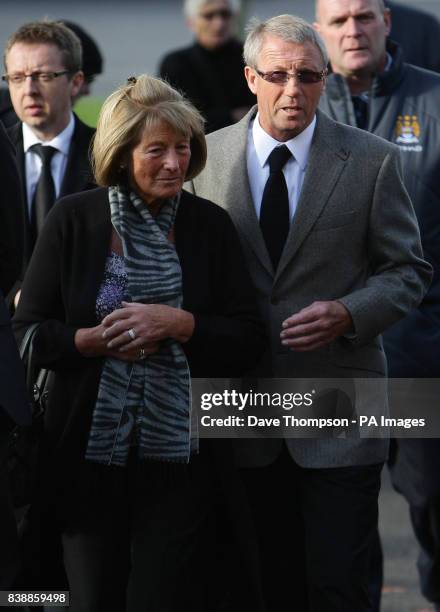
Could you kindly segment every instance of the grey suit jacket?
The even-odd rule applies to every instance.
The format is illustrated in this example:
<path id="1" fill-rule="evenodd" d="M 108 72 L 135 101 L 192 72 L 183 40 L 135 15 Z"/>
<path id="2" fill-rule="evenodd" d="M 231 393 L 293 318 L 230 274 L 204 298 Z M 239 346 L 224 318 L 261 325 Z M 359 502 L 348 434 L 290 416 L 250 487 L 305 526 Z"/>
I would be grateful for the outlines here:
<path id="1" fill-rule="evenodd" d="M 251 196 L 246 163 L 246 148 L 249 125 L 256 113 L 255 106 L 242 121 L 208 136 L 208 160 L 205 170 L 193 181 L 192 188 L 196 194 L 216 202 L 229 212 L 239 232 L 250 271 L 258 293 L 260 310 L 268 326 L 271 343 L 268 359 L 272 366 L 272 375 L 278 378 L 365 378 L 386 376 L 386 362 L 380 337 L 381 332 L 403 316 L 420 302 L 430 283 L 431 268 L 423 259 L 418 228 L 413 208 L 402 182 L 398 150 L 395 146 L 363 131 L 337 123 L 319 111 L 307 169 L 298 205 L 278 268 L 274 271 L 261 233 Z M 279 336 L 282 322 L 289 316 L 317 300 L 336 300 L 343 303 L 351 314 L 355 332 L 349 337 L 342 337 L 321 349 L 302 354 L 282 347 Z M 301 466 L 316 467 L 370 464 L 384 460 L 387 450 L 387 440 L 369 439 L 287 440 L 290 453 Z M 273 461 L 281 448 L 281 441 L 268 440 L 242 459 L 247 465 L 263 465 Z M 386 406 L 386 396 L 380 399 Z"/>

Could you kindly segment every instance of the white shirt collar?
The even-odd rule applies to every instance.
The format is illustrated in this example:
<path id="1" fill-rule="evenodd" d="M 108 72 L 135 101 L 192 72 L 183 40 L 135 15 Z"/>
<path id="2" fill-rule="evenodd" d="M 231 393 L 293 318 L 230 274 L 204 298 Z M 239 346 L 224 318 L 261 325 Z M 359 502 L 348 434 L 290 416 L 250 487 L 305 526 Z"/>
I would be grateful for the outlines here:
<path id="1" fill-rule="evenodd" d="M 25 154 L 33 145 L 41 143 L 46 146 L 52 146 L 67 157 L 75 125 L 75 121 L 73 113 L 71 113 L 69 122 L 65 129 L 56 136 L 56 137 L 49 141 L 42 141 L 36 136 L 32 130 L 26 123 L 22 123 L 23 137 L 23 147 Z"/>
<path id="2" fill-rule="evenodd" d="M 307 164 L 311 145 L 316 124 L 316 114 L 308 127 L 295 137 L 287 142 L 281 143 L 269 135 L 261 126 L 259 122 L 259 114 L 257 114 L 252 126 L 255 150 L 261 167 L 265 165 L 269 156 L 274 148 L 281 144 L 285 144 L 289 149 L 303 172 L 305 171 Z"/>

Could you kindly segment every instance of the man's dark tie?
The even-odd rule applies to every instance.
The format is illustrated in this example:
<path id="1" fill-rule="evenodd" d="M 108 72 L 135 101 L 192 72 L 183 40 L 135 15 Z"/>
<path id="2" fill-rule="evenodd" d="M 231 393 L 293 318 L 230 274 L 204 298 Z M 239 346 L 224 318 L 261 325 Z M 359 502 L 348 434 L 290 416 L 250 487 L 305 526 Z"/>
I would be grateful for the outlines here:
<path id="1" fill-rule="evenodd" d="M 53 204 L 55 199 L 55 187 L 51 171 L 51 161 L 54 154 L 58 150 L 50 146 L 44 146 L 40 144 L 36 144 L 31 147 L 31 150 L 38 154 L 42 161 L 42 166 L 40 176 L 35 191 L 32 203 L 31 214 L 31 223 L 33 238 L 35 240 L 40 232 L 46 216 Z"/>
<path id="2" fill-rule="evenodd" d="M 359 96 L 353 96 L 352 99 L 355 115 L 357 127 L 361 129 L 367 129 L 368 117 L 368 103 L 363 97 Z"/>
<path id="3" fill-rule="evenodd" d="M 270 173 L 264 189 L 260 214 L 260 225 L 269 255 L 275 270 L 276 270 L 288 235 L 290 223 L 288 192 L 286 181 L 282 169 L 290 157 L 291 153 L 285 144 L 274 149 L 268 158 Z"/>

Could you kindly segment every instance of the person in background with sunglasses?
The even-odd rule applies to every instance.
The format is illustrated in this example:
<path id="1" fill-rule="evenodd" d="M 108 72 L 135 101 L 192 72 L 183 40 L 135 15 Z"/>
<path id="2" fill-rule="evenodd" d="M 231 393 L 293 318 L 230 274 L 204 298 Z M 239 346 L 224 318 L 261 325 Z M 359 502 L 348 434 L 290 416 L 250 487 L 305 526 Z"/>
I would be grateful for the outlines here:
<path id="1" fill-rule="evenodd" d="M 311 25 L 293 15 L 282 15 L 263 22 L 251 22 L 244 48 L 247 84 L 257 97 L 257 105 L 239 123 L 208 135 L 208 165 L 192 182 L 193 193 L 217 202 L 229 212 L 239 232 L 259 299 L 260 311 L 270 331 L 271 343 L 265 362 L 256 374 L 279 378 L 330 379 L 327 398 L 317 398 L 309 412 L 312 416 L 324 408 L 328 414 L 339 414 L 342 397 L 338 380 L 344 379 L 356 389 L 356 407 L 376 415 L 386 410 L 386 362 L 380 334 L 421 301 L 431 279 L 431 266 L 424 262 L 416 218 L 401 177 L 398 148 L 364 131 L 335 122 L 317 108 L 326 80 L 328 58 L 323 41 Z M 259 535 L 263 564 L 264 587 L 268 612 L 293 609 L 303 612 L 370 612 L 367 590 L 370 543 L 376 531 L 381 470 L 389 449 L 387 439 L 359 437 L 352 437 L 241 440 L 237 452 Z M 364 392 L 374 384 L 374 398 Z"/>
<path id="2" fill-rule="evenodd" d="M 206 119 L 205 131 L 208 133 L 232 124 L 241 119 L 255 102 L 255 98 L 248 88 L 244 76 L 244 67 L 242 55 L 243 49 L 242 43 L 233 36 L 234 22 L 240 8 L 239 0 L 185 0 L 183 8 L 187 24 L 195 36 L 195 41 L 191 46 L 174 51 L 164 57 L 159 68 L 160 76 L 187 95 Z"/>

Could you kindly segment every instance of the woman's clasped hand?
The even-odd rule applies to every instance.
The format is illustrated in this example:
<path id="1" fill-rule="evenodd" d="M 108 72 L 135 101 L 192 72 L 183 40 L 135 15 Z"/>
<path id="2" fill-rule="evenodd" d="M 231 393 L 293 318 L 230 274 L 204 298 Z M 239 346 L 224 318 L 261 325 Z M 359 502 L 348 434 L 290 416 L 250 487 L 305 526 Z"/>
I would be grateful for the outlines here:
<path id="1" fill-rule="evenodd" d="M 105 317 L 102 323 L 106 329 L 103 333 L 103 337 L 108 341 L 107 348 L 112 349 L 116 348 L 122 352 L 135 348 L 139 348 L 145 345 L 156 345 L 164 339 L 171 338 L 179 342 L 185 342 L 191 337 L 194 327 L 194 318 L 191 313 L 167 305 L 157 304 L 146 304 L 122 302 L 122 308 L 115 311 Z M 134 338 L 126 332 L 132 330 Z"/>
<path id="2" fill-rule="evenodd" d="M 157 352 L 162 341 L 171 338 L 180 342 L 185 342 L 191 337 L 195 324 L 193 314 L 180 309 L 160 304 L 145 304 L 129 302 L 122 302 L 121 307 L 115 310 L 104 318 L 100 324 L 91 328 L 78 329 L 75 336 L 75 343 L 79 352 L 85 356 L 108 356 L 128 361 L 137 361 Z"/>

